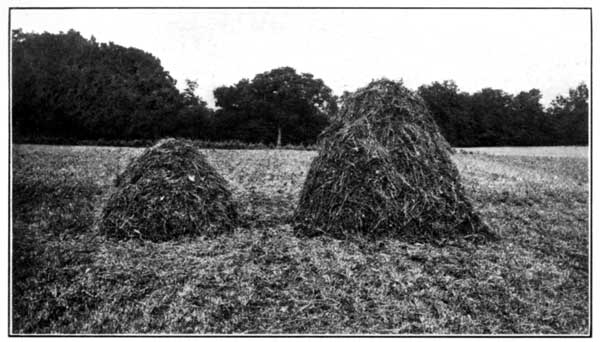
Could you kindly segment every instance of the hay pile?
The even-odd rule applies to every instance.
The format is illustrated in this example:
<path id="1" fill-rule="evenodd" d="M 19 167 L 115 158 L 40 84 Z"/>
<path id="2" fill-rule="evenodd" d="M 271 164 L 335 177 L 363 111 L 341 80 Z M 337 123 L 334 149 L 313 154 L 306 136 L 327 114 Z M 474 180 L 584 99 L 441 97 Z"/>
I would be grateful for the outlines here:
<path id="1" fill-rule="evenodd" d="M 232 230 L 238 222 L 238 215 L 231 199 L 231 194 L 227 187 L 227 183 L 208 162 L 202 154 L 188 143 L 173 139 L 167 139 L 148 149 L 138 158 L 132 162 L 116 181 L 117 190 L 110 198 L 103 211 L 100 231 L 109 236 L 121 239 L 138 238 L 156 241 L 170 240 L 184 235 L 191 236 L 201 235 L 214 236 L 223 232 Z"/>
<path id="2" fill-rule="evenodd" d="M 443 137 L 422 99 L 399 83 L 383 79 L 371 82 L 367 87 L 358 90 L 345 99 L 337 120 L 323 132 L 320 138 L 320 153 L 312 163 L 293 218 L 297 234 L 312 236 L 323 233 L 339 238 L 344 238 L 360 234 L 372 237 L 383 236 L 393 236 L 410 240 L 434 239 L 469 234 L 489 235 L 489 231 L 474 212 L 461 187 L 458 170 L 450 158 L 450 146 Z"/>

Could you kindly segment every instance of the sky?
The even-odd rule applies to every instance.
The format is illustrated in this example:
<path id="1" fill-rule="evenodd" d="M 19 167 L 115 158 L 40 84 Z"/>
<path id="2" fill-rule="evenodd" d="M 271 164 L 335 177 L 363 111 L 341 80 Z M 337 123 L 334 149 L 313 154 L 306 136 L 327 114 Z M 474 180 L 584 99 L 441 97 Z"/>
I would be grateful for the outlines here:
<path id="1" fill-rule="evenodd" d="M 454 80 L 461 91 L 474 92 L 486 87 L 498 88 L 513 94 L 533 88 L 540 89 L 543 95 L 542 103 L 547 106 L 558 94 L 565 94 L 582 81 L 589 85 L 590 69 L 590 19 L 588 10 L 487 10 L 327 9 L 287 9 L 283 10 L 245 9 L 97 9 L 47 10 L 12 10 L 10 26 L 29 32 L 65 32 L 72 28 L 87 38 L 94 36 L 98 42 L 113 42 L 122 46 L 139 48 L 159 58 L 163 67 L 176 79 L 178 88 L 184 89 L 186 79 L 196 80 L 199 86 L 196 93 L 212 107 L 214 103 L 212 92 L 216 87 L 234 84 L 243 78 L 252 79 L 256 74 L 283 66 L 291 66 L 299 72 L 310 73 L 321 79 L 338 95 L 345 91 L 352 91 L 377 78 L 401 79 L 412 89 L 435 81 Z"/>

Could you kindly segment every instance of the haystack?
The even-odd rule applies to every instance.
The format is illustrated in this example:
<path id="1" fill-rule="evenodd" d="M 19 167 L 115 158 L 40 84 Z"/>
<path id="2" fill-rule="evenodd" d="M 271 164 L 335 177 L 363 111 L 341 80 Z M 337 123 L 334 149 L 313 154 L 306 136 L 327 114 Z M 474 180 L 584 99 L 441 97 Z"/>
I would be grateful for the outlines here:
<path id="1" fill-rule="evenodd" d="M 489 231 L 474 212 L 461 186 L 458 170 L 450 158 L 450 146 L 443 137 L 422 99 L 399 83 L 383 79 L 370 83 L 367 87 L 358 90 L 345 99 L 337 120 L 323 132 L 320 138 L 320 151 L 318 156 L 313 160 L 294 215 L 295 229 L 298 234 L 309 236 L 324 233 L 341 239 L 360 234 L 373 237 L 384 236 L 393 236 L 411 240 L 435 239 L 459 235 L 474 234 L 489 235 Z"/>
<path id="2" fill-rule="evenodd" d="M 102 214 L 101 231 L 108 236 L 121 239 L 136 238 L 158 241 L 170 240 L 182 236 L 193 236 L 202 235 L 211 237 L 233 229 L 238 222 L 238 216 L 225 180 L 208 162 L 200 152 L 187 142 L 167 138 L 137 157 L 116 180 L 117 189 L 107 202 Z"/>

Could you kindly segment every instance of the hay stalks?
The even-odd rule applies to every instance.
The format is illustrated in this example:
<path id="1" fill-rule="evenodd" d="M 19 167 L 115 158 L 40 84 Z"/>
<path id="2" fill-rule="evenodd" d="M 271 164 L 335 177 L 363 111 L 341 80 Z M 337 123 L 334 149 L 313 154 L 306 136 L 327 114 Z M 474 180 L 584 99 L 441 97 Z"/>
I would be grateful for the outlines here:
<path id="1" fill-rule="evenodd" d="M 450 147 L 441 134 L 422 100 L 400 83 L 387 80 L 375 81 L 346 98 L 336 121 L 322 133 L 320 141 L 320 152 L 311 165 L 294 217 L 297 233 L 310 236 L 323 233 L 339 238 L 345 238 L 360 234 L 374 237 L 383 236 L 394 236 L 409 240 L 434 239 L 458 235 L 489 235 L 488 229 L 475 213 L 462 188 L 457 168 L 450 159 Z"/>
<path id="2" fill-rule="evenodd" d="M 134 160 L 116 180 L 117 190 L 110 198 L 103 211 L 101 229 L 104 234 L 120 239 L 136 238 L 157 241 L 171 240 L 181 236 L 194 236 L 201 235 L 211 237 L 233 229 L 238 223 L 238 215 L 231 198 L 231 194 L 227 187 L 227 182 L 216 171 L 199 151 L 186 142 L 172 139 L 162 141 L 142 154 L 138 159 Z"/>

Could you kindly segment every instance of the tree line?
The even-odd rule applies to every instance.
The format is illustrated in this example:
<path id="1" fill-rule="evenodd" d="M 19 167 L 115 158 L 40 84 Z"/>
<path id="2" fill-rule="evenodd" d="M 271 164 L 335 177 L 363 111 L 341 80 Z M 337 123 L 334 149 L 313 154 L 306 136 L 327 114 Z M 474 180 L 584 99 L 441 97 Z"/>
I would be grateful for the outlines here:
<path id="1" fill-rule="evenodd" d="M 583 82 L 570 91 L 568 96 L 559 96 L 553 100 L 548 108 L 544 108 L 540 102 L 542 95 L 538 89 L 522 91 L 516 95 L 509 94 L 499 89 L 485 88 L 472 94 L 461 92 L 453 81 L 443 81 L 421 86 L 417 91 L 427 104 L 443 134 L 453 146 L 501 146 L 588 145 L 588 88 Z"/>
<path id="2" fill-rule="evenodd" d="M 217 109 L 211 108 L 195 94 L 198 84 L 187 79 L 184 91 L 177 90 L 176 82 L 162 66 L 159 59 L 139 49 L 127 48 L 112 43 L 98 43 L 94 38 L 86 39 L 74 30 L 58 34 L 43 33 L 39 34 L 13 30 L 12 35 L 12 126 L 14 141 L 40 137 L 63 138 L 86 140 L 103 139 L 113 140 L 156 139 L 169 136 L 215 141 L 236 140 L 249 143 L 306 145 L 315 143 L 319 134 L 335 116 L 341 101 L 323 81 L 308 73 L 299 73 L 289 67 L 277 68 L 214 90 Z M 513 95 L 498 89 L 486 88 L 472 94 L 461 91 L 452 80 L 420 86 L 417 91 L 426 102 L 445 137 L 453 146 L 542 145 L 584 145 L 588 143 L 588 88 L 583 83 L 570 90 L 568 96 L 558 96 L 547 109 L 540 103 L 541 93 L 536 88 Z"/>

